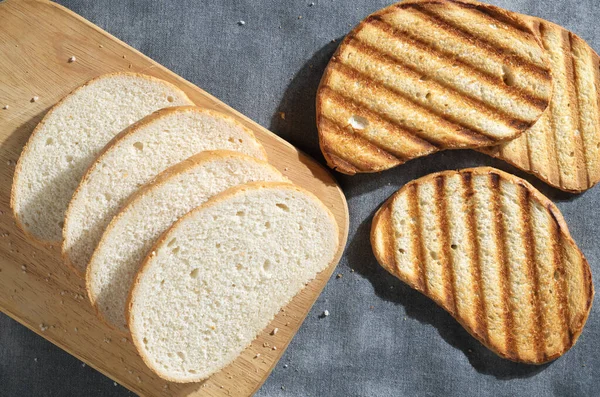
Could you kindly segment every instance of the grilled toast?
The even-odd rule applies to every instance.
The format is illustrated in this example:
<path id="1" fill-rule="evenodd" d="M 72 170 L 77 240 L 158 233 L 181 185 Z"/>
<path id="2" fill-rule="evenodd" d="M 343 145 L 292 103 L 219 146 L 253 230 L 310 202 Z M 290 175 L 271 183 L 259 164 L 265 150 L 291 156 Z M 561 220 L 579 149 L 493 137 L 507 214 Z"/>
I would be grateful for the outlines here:
<path id="1" fill-rule="evenodd" d="M 517 14 L 484 4 L 457 0 L 411 0 L 392 5 L 369 16 L 347 35 L 327 66 L 317 93 L 317 121 L 321 148 L 329 165 L 346 174 L 381 171 L 442 149 L 484 147 L 513 139 L 536 122 L 547 106 L 552 93 L 552 83 L 547 56 L 539 40 L 525 18 Z"/>
<path id="2" fill-rule="evenodd" d="M 533 25 L 549 55 L 554 84 L 553 96 L 548 108 L 537 122 L 527 131 L 516 139 L 491 148 L 483 148 L 479 151 L 501 159 L 525 171 L 532 173 L 549 184 L 564 191 L 580 192 L 590 188 L 600 180 L 600 79 L 599 75 L 600 59 L 597 53 L 582 39 L 573 33 L 553 23 L 532 17 Z"/>
<path id="3" fill-rule="evenodd" d="M 377 260 L 389 272 L 433 300 L 452 315 L 481 343 L 504 358 L 525 363 L 540 364 L 557 358 L 574 345 L 588 317 L 594 293 L 589 265 L 570 235 L 563 217 L 555 205 L 527 182 L 514 176 L 492 168 L 481 167 L 456 171 L 446 171 L 429 175 L 408 183 L 390 198 L 374 216 L 371 233 L 371 244 Z"/>

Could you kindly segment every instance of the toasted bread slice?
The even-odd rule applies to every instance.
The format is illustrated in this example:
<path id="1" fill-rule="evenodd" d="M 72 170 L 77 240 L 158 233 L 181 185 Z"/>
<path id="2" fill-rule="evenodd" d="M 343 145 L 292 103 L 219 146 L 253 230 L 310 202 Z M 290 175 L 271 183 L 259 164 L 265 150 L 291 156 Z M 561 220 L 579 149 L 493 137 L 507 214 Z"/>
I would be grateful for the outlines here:
<path id="1" fill-rule="evenodd" d="M 446 171 L 429 175 L 409 183 L 392 196 L 375 215 L 371 233 L 371 243 L 377 260 L 388 271 L 433 300 L 451 314 L 479 341 L 502 357 L 521 362 L 540 364 L 557 358 L 574 345 L 588 317 L 594 293 L 589 265 L 570 235 L 563 217 L 555 205 L 527 182 L 514 176 L 492 168 L 481 167 L 459 171 Z"/>
<path id="2" fill-rule="evenodd" d="M 321 148 L 330 166 L 346 174 L 380 171 L 441 149 L 482 147 L 513 139 L 536 122 L 547 106 L 552 93 L 552 84 L 547 57 L 539 41 L 525 19 L 517 14 L 484 4 L 451 0 L 423 0 L 398 3 L 370 15 L 348 34 L 327 66 L 317 94 L 317 120 Z"/>
<path id="3" fill-rule="evenodd" d="M 554 83 L 553 95 L 549 107 L 539 120 L 525 133 L 513 140 L 491 148 L 480 149 L 482 152 L 504 160 L 525 171 L 532 173 L 549 184 L 565 191 L 580 192 L 590 188 L 600 180 L 600 97 L 599 56 L 585 41 L 573 33 L 553 23 L 536 18 L 531 18 L 545 48 L 549 54 Z"/>

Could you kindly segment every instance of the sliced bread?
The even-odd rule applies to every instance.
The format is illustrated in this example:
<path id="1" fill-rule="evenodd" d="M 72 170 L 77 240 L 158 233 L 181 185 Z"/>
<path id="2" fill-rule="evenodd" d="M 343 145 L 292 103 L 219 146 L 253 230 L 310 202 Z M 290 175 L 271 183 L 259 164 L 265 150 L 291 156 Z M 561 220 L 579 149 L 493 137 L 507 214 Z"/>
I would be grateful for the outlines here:
<path id="1" fill-rule="evenodd" d="M 169 228 L 178 218 L 207 201 L 211 197 L 233 186 L 258 181 L 287 181 L 284 176 L 272 166 L 267 163 L 242 154 L 228 151 L 207 151 L 194 156 L 168 169 L 131 196 L 127 203 L 113 219 L 106 229 L 93 255 L 86 272 L 86 282 L 88 294 L 91 302 L 104 322 L 120 331 L 127 332 L 127 327 L 125 314 L 127 298 L 134 278 L 143 259 L 161 234 Z"/>
<path id="2" fill-rule="evenodd" d="M 331 263 L 338 248 L 338 229 L 332 214 L 313 194 L 291 184 L 272 182 L 260 182 L 235 187 L 220 194 L 181 218 L 158 240 L 139 271 L 130 295 L 128 320 L 133 342 L 147 365 L 162 378 L 176 382 L 192 382 L 204 379 L 232 362 L 270 322 L 273 318 L 306 284 Z"/>
<path id="3" fill-rule="evenodd" d="M 84 173 L 100 151 L 117 133 L 143 117 L 161 108 L 193 104 L 183 91 L 171 84 L 153 77 L 131 73 L 116 73 L 99 76 L 73 91 L 54 106 L 36 127 L 23 150 L 16 167 L 11 194 L 11 205 L 17 224 L 30 238 L 45 244 L 61 243 L 63 222 L 68 204 Z"/>
<path id="4" fill-rule="evenodd" d="M 442 149 L 488 146 L 515 138 L 537 121 L 547 106 L 551 95 L 552 83 L 545 51 L 524 17 L 490 5 L 471 1 L 449 0 L 408 0 L 390 6 L 367 17 L 345 37 L 325 70 L 317 95 L 317 120 L 321 149 L 330 166 L 346 174 L 381 171 Z"/>
<path id="5" fill-rule="evenodd" d="M 548 108 L 539 120 L 526 132 L 515 139 L 497 146 L 479 149 L 480 151 L 501 159 L 525 171 L 530 172 L 554 187 L 571 192 L 579 192 L 589 189 L 600 180 L 600 57 L 584 40 L 573 33 L 553 23 L 536 18 L 531 19 L 550 58 L 554 84 L 553 96 Z"/>
<path id="6" fill-rule="evenodd" d="M 516 361 L 539 364 L 558 358 L 574 345 L 587 320 L 593 299 L 594 292 L 589 265 L 570 235 L 563 217 L 555 205 L 526 181 L 493 168 L 482 167 L 458 171 L 446 171 L 430 175 L 408 183 L 388 200 L 376 214 L 372 224 L 371 242 L 377 260 L 386 270 L 429 297 L 455 317 L 469 332 L 486 346 L 501 356 Z"/>
<path id="7" fill-rule="evenodd" d="M 88 170 L 74 194 L 66 213 L 63 235 L 63 254 L 65 261 L 83 277 L 88 263 L 106 227 L 128 197 L 144 184 L 169 167 L 193 155 L 206 150 L 223 149 L 237 151 L 259 159 L 266 159 L 266 153 L 251 131 L 233 118 L 215 111 L 194 107 L 175 107 L 160 110 L 146 117 L 123 131 L 110 142 Z"/>

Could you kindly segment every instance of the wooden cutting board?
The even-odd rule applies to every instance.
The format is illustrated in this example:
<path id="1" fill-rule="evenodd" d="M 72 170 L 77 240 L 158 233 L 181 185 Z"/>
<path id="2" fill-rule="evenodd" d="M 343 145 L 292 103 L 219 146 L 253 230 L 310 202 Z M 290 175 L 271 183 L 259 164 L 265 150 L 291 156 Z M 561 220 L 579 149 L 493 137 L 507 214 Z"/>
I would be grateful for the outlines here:
<path id="1" fill-rule="evenodd" d="M 152 396 L 244 396 L 253 394 L 263 383 L 284 351 L 334 270 L 345 246 L 348 230 L 348 209 L 343 193 L 327 170 L 283 140 L 200 89 L 74 13 L 56 4 L 40 0 L 8 0 L 0 3 L 0 159 L 2 167 L 0 179 L 0 309 L 6 314 L 76 357 L 138 394 Z M 9 206 L 9 196 L 15 163 L 32 130 L 49 108 L 65 95 L 86 81 L 101 74 L 116 71 L 134 71 L 149 74 L 169 81 L 181 87 L 197 105 L 218 110 L 230 114 L 251 128 L 265 147 L 272 164 L 297 184 L 313 192 L 333 211 L 339 226 L 341 247 L 333 263 L 285 307 L 242 355 L 235 362 L 202 383 L 176 384 L 161 380 L 144 365 L 130 341 L 113 332 L 97 320 L 86 298 L 84 284 L 61 263 L 58 247 L 46 248 L 32 244 L 15 225 Z M 280 328 L 276 335 L 269 335 L 274 327 Z M 76 56 L 76 62 L 67 62 L 71 56 Z"/>

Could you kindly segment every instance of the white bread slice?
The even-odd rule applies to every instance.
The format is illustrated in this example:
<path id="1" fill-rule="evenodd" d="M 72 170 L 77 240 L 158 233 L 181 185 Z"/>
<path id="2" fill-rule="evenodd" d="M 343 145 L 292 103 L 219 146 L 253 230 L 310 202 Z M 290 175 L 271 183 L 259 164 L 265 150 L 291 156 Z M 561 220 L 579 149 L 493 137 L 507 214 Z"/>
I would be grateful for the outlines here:
<path id="1" fill-rule="evenodd" d="M 332 214 L 313 194 L 291 184 L 272 182 L 256 182 L 230 189 L 212 198 L 208 202 L 184 216 L 162 235 L 141 267 L 130 294 L 128 308 L 128 322 L 133 341 L 144 361 L 159 376 L 172 382 L 192 382 L 204 379 L 232 362 L 285 305 L 311 280 L 331 263 L 339 245 L 337 226 Z"/>
<path id="2" fill-rule="evenodd" d="M 60 243 L 62 236 L 62 227 L 67 206 L 84 173 L 102 148 L 121 130 L 156 110 L 167 107 L 193 104 L 183 91 L 171 84 L 153 77 L 131 73 L 114 73 L 100 76 L 88 82 L 65 97 L 52 108 L 34 130 L 23 150 L 16 167 L 11 195 L 11 205 L 17 224 L 30 238 L 44 244 Z"/>
<path id="3" fill-rule="evenodd" d="M 65 262 L 83 277 L 90 259 L 107 225 L 132 193 L 167 168 L 195 154 L 206 150 L 223 149 L 238 151 L 260 159 L 266 159 L 266 153 L 251 131 L 232 118 L 218 112 L 196 107 L 187 106 L 159 110 L 123 131 L 110 142 L 88 170 L 74 194 L 66 213 L 62 246 Z"/>
<path id="4" fill-rule="evenodd" d="M 177 219 L 205 202 L 211 197 L 234 186 L 257 181 L 288 181 L 283 175 L 268 163 L 232 151 L 207 151 L 194 156 L 166 170 L 151 182 L 132 195 L 120 212 L 112 219 L 94 253 L 87 269 L 86 280 L 88 295 L 100 318 L 110 326 L 128 333 L 125 314 L 127 299 L 132 283 L 142 261 L 160 235 L 168 229 Z"/>

